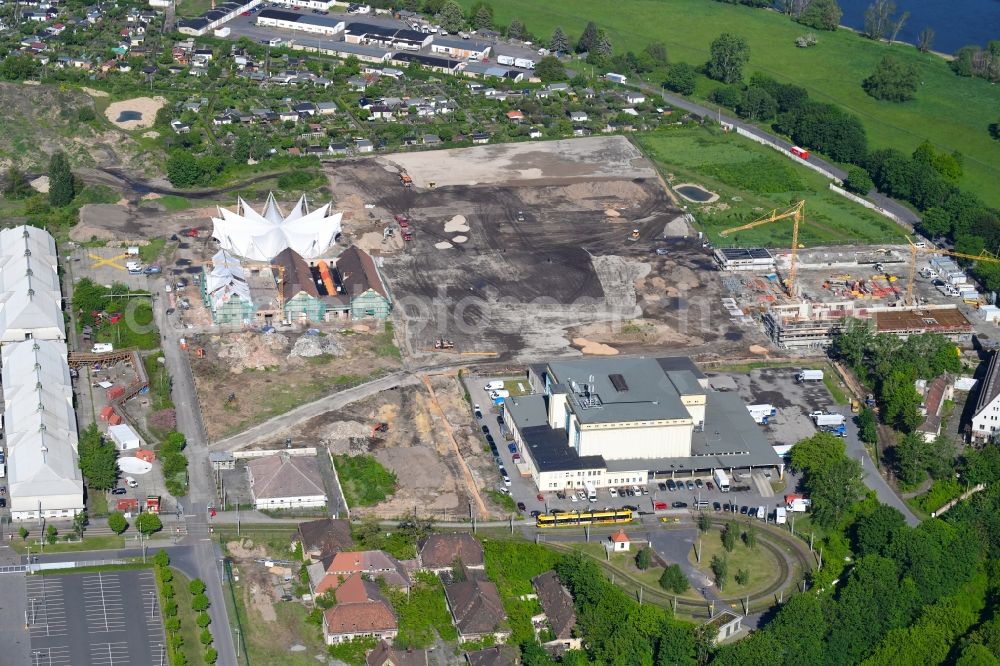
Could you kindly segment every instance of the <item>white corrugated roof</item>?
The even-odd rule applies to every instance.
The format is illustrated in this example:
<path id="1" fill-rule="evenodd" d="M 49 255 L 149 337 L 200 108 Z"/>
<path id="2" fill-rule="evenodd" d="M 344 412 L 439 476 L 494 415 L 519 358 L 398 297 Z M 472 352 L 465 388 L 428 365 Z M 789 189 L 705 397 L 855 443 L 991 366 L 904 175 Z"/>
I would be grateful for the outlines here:
<path id="1" fill-rule="evenodd" d="M 65 339 L 65 329 L 61 304 L 61 294 L 57 268 L 56 250 L 54 240 L 47 232 L 33 227 L 24 226 L 0 231 L 0 343 L 23 340 L 28 337 L 48 339 Z"/>

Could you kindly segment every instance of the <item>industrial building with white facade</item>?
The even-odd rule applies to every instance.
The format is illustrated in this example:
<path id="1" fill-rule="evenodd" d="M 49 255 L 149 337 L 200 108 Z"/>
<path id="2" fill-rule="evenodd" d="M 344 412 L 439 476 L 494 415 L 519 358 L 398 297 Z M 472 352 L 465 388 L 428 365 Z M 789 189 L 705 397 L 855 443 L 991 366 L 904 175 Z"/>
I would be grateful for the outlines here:
<path id="1" fill-rule="evenodd" d="M 84 508 L 83 483 L 77 456 L 77 427 L 73 403 L 73 392 L 67 358 L 66 338 L 55 241 L 46 231 L 34 227 L 23 226 L 0 231 L 0 356 L 4 406 L 4 437 L 6 441 L 8 484 L 12 520 L 19 521 L 73 517 Z"/>
<path id="2" fill-rule="evenodd" d="M 689 359 L 682 357 L 647 358 L 641 357 L 557 361 L 529 367 L 528 378 L 533 394 L 503 399 L 503 416 L 539 491 L 646 483 L 654 479 L 740 469 L 771 467 L 783 475 L 783 464 L 736 394 L 709 390 L 706 378 Z"/>

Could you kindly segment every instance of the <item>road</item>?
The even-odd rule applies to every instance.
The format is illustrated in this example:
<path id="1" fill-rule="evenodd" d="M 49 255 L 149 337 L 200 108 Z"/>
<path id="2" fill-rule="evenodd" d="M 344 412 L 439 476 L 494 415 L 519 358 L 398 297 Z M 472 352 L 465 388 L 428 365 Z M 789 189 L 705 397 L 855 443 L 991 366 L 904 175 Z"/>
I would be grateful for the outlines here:
<path id="1" fill-rule="evenodd" d="M 668 104 L 692 113 L 700 117 L 708 117 L 743 129 L 748 132 L 772 142 L 786 149 L 790 149 L 792 144 L 778 136 L 768 133 L 753 125 L 721 113 L 717 110 L 691 101 L 681 96 L 665 91 L 661 88 L 647 83 L 639 83 L 639 88 L 648 93 L 661 96 Z M 873 189 L 868 193 L 867 198 L 884 209 L 892 213 L 912 226 L 920 221 L 920 216 L 904 205 Z M 842 181 L 847 177 L 847 172 L 837 166 L 814 155 L 810 155 L 809 162 L 822 168 Z"/>
<path id="2" fill-rule="evenodd" d="M 154 307 L 154 315 L 163 337 L 163 352 L 167 369 L 172 380 L 172 398 L 175 405 L 178 429 L 187 439 L 186 453 L 188 457 L 189 488 L 187 497 L 178 500 L 183 507 L 183 515 L 188 535 L 183 541 L 189 546 L 194 559 L 194 566 L 190 572 L 203 580 L 211 604 L 209 612 L 215 632 L 215 646 L 219 654 L 218 664 L 225 666 L 237 666 L 237 659 L 224 596 L 221 569 L 221 551 L 210 536 L 207 508 L 215 503 L 216 489 L 208 458 L 208 444 L 190 366 L 179 345 L 180 334 L 167 321 L 163 307 Z M 159 298 L 161 304 L 167 299 Z"/>

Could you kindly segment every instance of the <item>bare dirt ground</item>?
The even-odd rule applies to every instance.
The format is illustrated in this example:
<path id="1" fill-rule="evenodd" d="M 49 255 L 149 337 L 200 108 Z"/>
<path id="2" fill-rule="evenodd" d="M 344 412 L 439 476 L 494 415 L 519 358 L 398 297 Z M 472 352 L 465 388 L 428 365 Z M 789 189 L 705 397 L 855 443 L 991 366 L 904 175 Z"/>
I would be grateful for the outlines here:
<path id="1" fill-rule="evenodd" d="M 763 337 L 732 324 L 720 304 L 721 288 L 709 252 L 690 236 L 682 213 L 666 195 L 652 166 L 622 137 L 599 138 L 418 153 L 339 162 L 328 171 L 336 205 L 344 211 L 344 243 L 372 240 L 368 248 L 385 259 L 383 267 L 395 299 L 395 316 L 407 356 L 419 362 L 443 362 L 460 353 L 471 361 L 493 358 L 520 361 L 578 353 L 586 344 L 573 345 L 573 337 L 607 344 L 622 352 L 688 349 L 694 354 L 743 354 Z M 395 226 L 393 215 L 409 217 L 414 241 L 400 244 L 398 237 L 382 242 L 382 228 Z M 648 322 L 655 330 L 639 337 L 623 329 L 633 320 Z M 435 352 L 434 341 L 442 337 L 456 342 L 452 352 Z M 402 188 L 397 176 L 403 168 L 415 180 L 415 188 Z M 611 325 L 605 333 L 591 335 L 591 325 Z M 630 240 L 632 229 L 639 229 L 639 241 Z M 666 248 L 666 256 L 655 255 L 655 248 Z"/>
<path id="2" fill-rule="evenodd" d="M 355 325 L 343 333 L 332 330 L 320 339 L 328 353 L 310 357 L 299 355 L 301 333 L 269 333 L 244 332 L 193 336 L 189 339 L 189 349 L 205 349 L 205 357 L 199 358 L 192 353 L 191 363 L 206 428 L 210 439 L 217 439 L 316 398 L 352 380 L 359 380 L 381 370 L 399 368 L 398 359 L 376 355 L 376 335 L 365 325 Z"/>
<path id="3" fill-rule="evenodd" d="M 352 507 L 352 516 L 373 515 L 391 519 L 415 510 L 421 515 L 444 519 L 468 515 L 468 506 L 472 496 L 453 446 L 424 386 L 420 385 L 388 391 L 302 423 L 292 430 L 280 433 L 274 440 L 258 443 L 260 448 L 281 446 L 285 436 L 291 436 L 294 441 L 328 447 L 335 454 L 370 454 L 397 475 L 398 485 L 394 495 L 374 507 Z M 463 459 L 470 469 L 474 483 L 479 489 L 494 487 L 498 479 L 496 469 L 474 422 L 455 374 L 443 374 L 429 378 L 439 405 L 453 432 Z M 390 424 L 389 431 L 372 438 L 373 425 L 383 422 Z M 484 496 L 489 512 L 500 517 L 501 511 Z"/>
<path id="4" fill-rule="evenodd" d="M 112 103 L 105 109 L 105 115 L 110 122 L 121 129 L 127 130 L 144 129 L 150 127 L 154 124 L 156 113 L 166 102 L 165 98 L 158 96 L 154 97 L 140 97 Z M 140 114 L 139 118 L 121 120 L 119 115 L 124 112 L 134 112 Z"/>

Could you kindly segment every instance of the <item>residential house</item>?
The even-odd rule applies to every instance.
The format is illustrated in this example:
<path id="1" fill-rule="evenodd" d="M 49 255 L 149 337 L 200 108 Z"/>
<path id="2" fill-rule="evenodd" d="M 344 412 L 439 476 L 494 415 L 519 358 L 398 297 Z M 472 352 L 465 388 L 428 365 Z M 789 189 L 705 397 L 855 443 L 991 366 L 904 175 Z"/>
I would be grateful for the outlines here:
<path id="1" fill-rule="evenodd" d="M 585 112 L 581 111 L 570 111 L 569 116 L 570 120 L 575 123 L 588 122 L 588 116 Z"/>
<path id="2" fill-rule="evenodd" d="M 947 375 L 941 375 L 929 383 L 923 380 L 918 380 L 916 387 L 923 399 L 921 410 L 924 416 L 924 420 L 914 431 L 919 434 L 928 442 L 932 442 L 940 433 L 942 421 L 942 409 L 946 400 L 952 400 L 954 393 L 954 384 Z"/>
<path id="3" fill-rule="evenodd" d="M 576 619 L 575 609 L 572 597 L 568 591 L 562 584 L 554 571 L 548 571 L 533 579 L 532 583 L 543 611 L 544 612 L 531 618 L 535 629 L 536 637 L 540 634 L 540 630 L 547 626 L 552 635 L 552 639 L 542 644 L 548 649 L 560 654 L 568 649 L 580 649 L 582 640 L 574 634 Z"/>
<path id="4" fill-rule="evenodd" d="M 516 666 L 521 663 L 517 647 L 506 645 L 496 645 L 473 652 L 467 652 L 464 654 L 466 662 L 469 666 Z"/>
<path id="5" fill-rule="evenodd" d="M 256 509 L 271 509 L 321 507 L 326 505 L 327 499 L 317 458 L 307 456 L 291 456 L 284 452 L 268 456 L 251 459 L 246 466 L 251 495 Z"/>
<path id="6" fill-rule="evenodd" d="M 238 324 L 251 321 L 254 317 L 256 310 L 252 300 L 244 269 L 236 258 L 224 250 L 220 250 L 213 256 L 211 270 L 206 264 L 203 268 L 204 272 L 200 287 L 203 302 L 210 311 L 214 324 Z"/>
<path id="7" fill-rule="evenodd" d="M 387 641 L 381 640 L 375 648 L 366 655 L 366 666 L 428 666 L 429 662 L 427 651 L 412 648 L 400 649 L 393 648 Z"/>
<path id="8" fill-rule="evenodd" d="M 370 119 L 375 120 L 380 120 L 389 121 L 395 118 L 395 111 L 390 107 L 383 104 L 375 104 L 369 110 L 370 114 Z"/>
<path id="9" fill-rule="evenodd" d="M 189 133 L 191 128 L 189 124 L 183 122 L 178 119 L 170 121 L 170 126 L 174 132 L 178 134 L 182 134 Z"/>
<path id="10" fill-rule="evenodd" d="M 330 143 L 328 148 L 330 155 L 343 156 L 348 154 L 348 146 L 343 143 Z"/>
<path id="11" fill-rule="evenodd" d="M 529 138 L 541 138 L 543 134 L 541 129 L 537 128 L 532 128 L 529 132 Z"/>
<path id="12" fill-rule="evenodd" d="M 568 93 L 572 92 L 572 88 L 568 83 L 562 82 L 555 82 L 549 84 L 546 86 L 549 91 L 555 93 Z"/>
<path id="13" fill-rule="evenodd" d="M 639 104 L 645 102 L 646 98 L 644 94 L 639 92 L 629 91 L 624 94 L 623 98 L 625 102 L 631 105 Z"/>
<path id="14" fill-rule="evenodd" d="M 324 321 L 326 307 L 321 298 L 309 266 L 301 256 L 290 248 L 286 248 L 270 262 L 278 268 L 284 302 L 284 310 L 286 321 L 301 322 L 305 321 L 320 322 Z"/>
<path id="15" fill-rule="evenodd" d="M 522 111 L 518 110 L 513 110 L 506 113 L 506 118 L 512 122 L 519 123 L 524 121 L 525 117 Z"/>
<path id="16" fill-rule="evenodd" d="M 278 119 L 283 122 L 288 121 L 294 122 L 299 120 L 300 117 L 298 113 L 294 111 L 289 109 L 278 112 Z"/>
<path id="17" fill-rule="evenodd" d="M 1000 426 L 1000 360 L 1000 352 L 993 352 L 990 358 L 986 373 L 979 385 L 980 389 L 972 419 L 971 434 L 973 441 L 981 443 L 995 438 Z"/>
<path id="18" fill-rule="evenodd" d="M 442 142 L 439 136 L 434 134 L 426 134 L 422 136 L 422 145 L 437 145 Z"/>
<path id="19" fill-rule="evenodd" d="M 410 580 L 406 570 L 398 560 L 384 551 L 341 551 L 310 566 L 308 570 L 312 587 L 315 594 L 322 594 L 329 590 L 335 590 L 354 574 L 361 574 L 368 580 L 374 581 L 381 579 L 391 588 L 406 590 L 410 587 Z"/>
<path id="20" fill-rule="evenodd" d="M 335 265 L 337 280 L 343 289 L 343 294 L 348 300 L 349 313 L 352 319 L 362 319 L 366 317 L 374 317 L 378 319 L 387 319 L 392 308 L 392 304 L 387 286 L 370 255 L 357 247 L 351 245 L 337 259 Z"/>
<path id="21" fill-rule="evenodd" d="M 507 617 L 497 587 L 493 582 L 480 578 L 481 574 L 467 570 L 464 580 L 452 582 L 445 585 L 446 599 L 461 641 L 481 640 L 491 637 L 496 643 L 503 643 L 510 635 L 510 630 L 507 626 Z"/>
<path id="22" fill-rule="evenodd" d="M 451 569 L 458 559 L 467 570 L 484 570 L 484 552 L 480 543 L 470 533 L 438 533 L 429 536 L 417 543 L 417 560 L 421 569 L 428 570 L 438 573 Z"/>
<path id="23" fill-rule="evenodd" d="M 488 133 L 480 132 L 471 134 L 471 140 L 473 144 L 488 144 L 491 138 Z"/>
<path id="24" fill-rule="evenodd" d="M 742 631 L 742 616 L 728 609 L 723 609 L 704 624 L 712 629 L 710 635 L 714 643 L 720 643 L 738 634 Z"/>
<path id="25" fill-rule="evenodd" d="M 295 104 L 292 108 L 300 117 L 305 116 L 313 116 L 317 114 L 317 108 L 314 103 L 306 101 Z"/>
<path id="26" fill-rule="evenodd" d="M 358 574 L 346 580 L 335 590 L 336 604 L 323 612 L 323 630 L 325 642 L 329 645 L 340 643 L 363 637 L 372 637 L 382 640 L 394 638 L 398 631 L 397 619 L 390 605 L 381 593 L 376 582 L 365 580 Z"/>
<path id="27" fill-rule="evenodd" d="M 316 108 L 318 115 L 332 115 L 336 113 L 337 107 L 337 103 L 330 101 L 320 102 L 316 103 Z"/>
<path id="28" fill-rule="evenodd" d="M 292 550 L 296 548 L 297 544 L 302 544 L 303 554 L 307 561 L 317 562 L 327 557 L 331 557 L 337 553 L 354 547 L 350 524 L 347 520 L 328 518 L 299 522 L 297 533 L 292 538 Z"/>
<path id="29" fill-rule="evenodd" d="M 374 150 L 374 145 L 372 141 L 367 139 L 355 139 L 355 148 L 358 153 L 372 153 Z"/>

